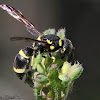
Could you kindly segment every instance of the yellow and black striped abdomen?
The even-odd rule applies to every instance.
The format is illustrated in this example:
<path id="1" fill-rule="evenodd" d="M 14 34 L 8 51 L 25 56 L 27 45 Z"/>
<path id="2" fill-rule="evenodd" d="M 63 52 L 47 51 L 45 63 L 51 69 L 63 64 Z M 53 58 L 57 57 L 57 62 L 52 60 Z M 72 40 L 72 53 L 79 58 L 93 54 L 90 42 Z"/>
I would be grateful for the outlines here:
<path id="1" fill-rule="evenodd" d="M 30 61 L 29 58 L 27 59 L 18 53 L 15 58 L 14 61 L 14 63 L 13 68 L 16 73 L 25 73 L 27 71 L 29 64 Z"/>
<path id="2" fill-rule="evenodd" d="M 27 73 L 27 72 L 29 68 L 30 62 L 30 56 L 32 55 L 33 51 L 33 49 L 29 47 L 27 47 L 25 48 L 20 50 L 18 54 L 16 56 L 14 60 L 13 69 L 16 73 L 20 75 L 23 74 Z M 19 78 L 23 76 L 18 76 Z M 30 50 L 31 50 L 31 51 L 30 52 Z M 29 52 L 29 53 L 28 54 L 28 52 Z"/>

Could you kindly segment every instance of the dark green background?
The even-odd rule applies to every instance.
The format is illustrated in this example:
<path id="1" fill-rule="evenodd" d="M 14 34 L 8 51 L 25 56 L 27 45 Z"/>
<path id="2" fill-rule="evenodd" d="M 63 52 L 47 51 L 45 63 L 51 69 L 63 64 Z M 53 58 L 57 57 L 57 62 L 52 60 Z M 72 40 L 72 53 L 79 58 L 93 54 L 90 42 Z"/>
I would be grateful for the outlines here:
<path id="1" fill-rule="evenodd" d="M 46 29 L 50 28 L 54 28 L 57 30 L 60 28 L 66 28 L 66 34 L 67 38 L 71 39 L 75 48 L 75 60 L 77 60 L 81 63 L 83 64 L 84 70 L 80 78 L 76 80 L 72 91 L 69 93 L 68 100 L 100 100 L 100 1 L 98 0 L 0 0 L 0 4 L 8 4 L 18 9 L 40 30 L 43 31 Z M 8 38 L 15 36 L 23 36 L 32 37 L 31 34 L 26 31 L 24 25 L 19 22 L 10 16 L 5 12 L 1 9 L 0 10 L 0 100 L 4 100 L 1 98 L 6 98 L 5 100 L 8 100 L 8 99 L 9 98 L 13 97 L 13 99 L 9 99 L 10 100 L 35 100 L 33 90 L 27 85 L 23 83 L 23 81 L 18 80 L 12 68 L 13 64 L 13 60 L 15 56 L 21 48 L 23 48 L 27 45 L 31 45 L 31 43 L 26 43 L 23 41 L 11 42 Z"/>

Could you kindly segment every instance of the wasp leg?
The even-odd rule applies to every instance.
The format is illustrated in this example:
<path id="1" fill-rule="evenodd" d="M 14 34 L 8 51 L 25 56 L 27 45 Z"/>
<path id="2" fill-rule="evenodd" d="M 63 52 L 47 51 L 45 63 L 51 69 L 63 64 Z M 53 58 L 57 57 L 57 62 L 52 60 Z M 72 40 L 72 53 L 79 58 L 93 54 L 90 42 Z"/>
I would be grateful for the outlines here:
<path id="1" fill-rule="evenodd" d="M 33 71 L 31 70 L 27 72 L 26 77 L 24 82 L 28 84 L 29 86 L 33 88 L 34 87 L 33 78 L 32 80 L 33 76 Z"/>
<path id="2" fill-rule="evenodd" d="M 49 51 L 49 56 L 52 57 L 51 53 Z"/>
<path id="3" fill-rule="evenodd" d="M 31 71 L 34 63 L 34 54 L 31 58 Z"/>
<path id="4" fill-rule="evenodd" d="M 74 50 L 72 50 L 68 56 L 68 62 L 72 62 L 73 64 L 74 58 Z"/>

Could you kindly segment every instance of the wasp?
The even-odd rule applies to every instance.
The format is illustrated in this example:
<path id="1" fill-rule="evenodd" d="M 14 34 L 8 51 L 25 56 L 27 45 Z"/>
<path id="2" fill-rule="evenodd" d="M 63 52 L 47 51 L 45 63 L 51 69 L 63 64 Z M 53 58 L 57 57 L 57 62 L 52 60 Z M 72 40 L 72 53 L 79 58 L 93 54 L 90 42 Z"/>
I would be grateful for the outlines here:
<path id="1" fill-rule="evenodd" d="M 18 40 L 22 40 L 31 41 L 35 43 L 32 47 L 28 46 L 20 50 L 18 54 L 15 57 L 13 67 L 14 71 L 16 72 L 18 77 L 21 79 L 23 78 L 24 74 L 28 72 L 29 66 L 31 62 L 31 67 L 33 64 L 34 57 L 38 54 L 39 51 L 42 55 L 45 52 L 50 52 L 48 53 L 54 52 L 60 49 L 61 49 L 62 54 L 63 56 L 61 57 L 63 57 L 67 54 L 72 51 L 73 47 L 72 42 L 68 39 L 66 38 L 62 39 L 58 36 L 56 35 L 58 34 L 45 34 L 41 32 L 39 32 L 33 24 L 26 19 L 22 13 L 18 10 L 17 10 L 11 6 L 3 4 L 1 5 L 0 6 L 0 7 L 13 17 L 19 21 L 25 24 L 26 28 L 28 31 L 29 32 L 33 35 L 33 38 L 23 37 L 12 37 L 9 39 L 13 41 Z M 71 57 L 71 52 L 70 55 Z"/>

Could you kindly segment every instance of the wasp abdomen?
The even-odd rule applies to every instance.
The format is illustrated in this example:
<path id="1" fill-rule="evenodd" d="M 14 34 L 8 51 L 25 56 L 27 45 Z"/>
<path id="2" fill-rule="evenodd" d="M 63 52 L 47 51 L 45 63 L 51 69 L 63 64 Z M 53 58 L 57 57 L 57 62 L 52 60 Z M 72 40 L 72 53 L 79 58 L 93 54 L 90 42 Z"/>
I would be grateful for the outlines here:
<path id="1" fill-rule="evenodd" d="M 13 64 L 14 68 L 14 71 L 17 73 L 25 73 L 27 70 L 29 66 L 30 59 L 29 58 L 27 59 L 22 56 L 18 53 L 15 58 L 14 61 L 14 66 Z"/>
<path id="2" fill-rule="evenodd" d="M 18 54 L 16 56 L 14 60 L 13 68 L 16 73 L 20 75 L 16 75 L 21 79 L 22 79 L 22 75 L 26 73 L 27 73 L 27 72 L 29 68 L 30 60 L 30 56 L 32 56 L 33 52 L 33 48 L 29 47 L 27 47 L 25 48 L 20 50 Z"/>

